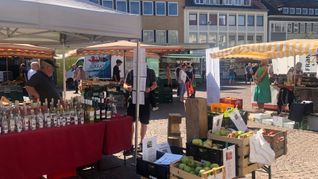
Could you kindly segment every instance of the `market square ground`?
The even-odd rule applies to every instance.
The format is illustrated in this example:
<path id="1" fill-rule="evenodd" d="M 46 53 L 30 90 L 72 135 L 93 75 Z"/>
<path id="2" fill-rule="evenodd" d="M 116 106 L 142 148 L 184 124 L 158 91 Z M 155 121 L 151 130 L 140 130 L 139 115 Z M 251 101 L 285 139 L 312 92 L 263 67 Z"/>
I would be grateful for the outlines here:
<path id="1" fill-rule="evenodd" d="M 295 130 L 288 130 L 288 154 L 277 159 L 272 165 L 272 178 L 281 179 L 313 179 L 318 178 L 318 133 L 307 131 L 293 129 Z M 108 178 L 117 179 L 126 179 L 141 178 L 135 173 L 135 168 L 130 164 L 134 162 L 133 158 L 129 157 L 127 166 L 125 167 L 123 163 L 123 156 L 121 152 L 113 157 L 106 156 L 101 163 L 101 168 L 108 170 L 100 171 L 86 171 L 81 173 L 78 178 L 89 178 L 104 179 Z M 181 113 L 184 117 L 185 115 L 183 104 L 176 100 L 171 104 L 160 104 L 160 110 L 152 113 L 151 120 L 149 127 L 148 132 L 146 137 L 156 136 L 159 143 L 166 141 L 167 137 L 168 113 Z M 222 87 L 222 97 L 230 96 L 233 97 L 243 98 L 245 110 L 253 110 L 250 104 L 251 98 L 250 85 L 235 85 L 233 86 L 226 86 Z M 181 129 L 183 140 L 183 144 L 186 140 L 185 118 L 182 119 Z M 260 172 L 256 172 L 256 178 L 261 179 L 268 178 L 267 174 Z M 206 97 L 206 92 L 202 91 L 198 91 L 197 96 L 202 97 Z M 261 126 L 253 122 L 249 122 L 249 126 Z M 251 178 L 251 175 L 247 175 L 246 178 Z M 115 166 L 121 166 L 117 168 L 112 168 Z"/>

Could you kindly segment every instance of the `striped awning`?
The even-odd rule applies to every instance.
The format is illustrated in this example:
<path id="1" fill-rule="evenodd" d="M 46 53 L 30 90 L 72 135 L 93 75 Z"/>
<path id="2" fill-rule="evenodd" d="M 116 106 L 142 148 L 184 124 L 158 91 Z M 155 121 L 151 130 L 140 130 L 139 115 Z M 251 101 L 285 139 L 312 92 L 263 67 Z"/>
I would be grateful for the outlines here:
<path id="1" fill-rule="evenodd" d="M 18 44 L 4 43 L 0 43 L 0 57 L 13 57 L 15 56 L 19 57 L 38 58 L 45 58 L 50 59 L 54 57 L 55 51 L 52 49 L 44 47 L 35 46 L 27 44 Z"/>
<path id="2" fill-rule="evenodd" d="M 118 41 L 116 42 L 108 43 L 90 46 L 83 48 L 77 49 L 76 51 L 76 55 L 82 56 L 93 55 L 106 55 L 104 54 L 119 55 L 132 56 L 133 52 L 133 50 L 137 47 L 137 43 L 136 42 L 124 41 Z M 142 44 L 141 42 L 140 47 L 145 49 L 148 57 L 152 57 L 156 56 L 157 58 L 158 54 L 161 54 L 172 53 L 179 52 L 184 50 L 182 47 L 178 46 L 170 46 L 156 45 Z"/>
<path id="3" fill-rule="evenodd" d="M 212 58 L 245 58 L 259 60 L 271 59 L 280 58 L 299 55 L 316 55 L 318 47 L 318 39 L 296 39 L 292 40 L 271 42 L 264 43 L 248 44 L 241 45 L 217 51 L 210 54 Z"/>

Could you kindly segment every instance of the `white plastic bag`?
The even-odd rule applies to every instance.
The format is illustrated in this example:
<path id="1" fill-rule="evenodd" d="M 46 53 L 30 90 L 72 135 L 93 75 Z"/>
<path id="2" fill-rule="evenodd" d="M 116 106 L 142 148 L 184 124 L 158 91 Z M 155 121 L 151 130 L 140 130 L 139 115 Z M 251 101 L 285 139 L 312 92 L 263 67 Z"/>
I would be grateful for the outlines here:
<path id="1" fill-rule="evenodd" d="M 264 138 L 262 132 L 263 134 L 263 130 L 262 129 L 258 131 L 257 132 L 254 136 L 250 137 L 250 162 L 255 163 L 263 164 L 267 165 L 271 165 L 271 164 L 275 159 L 275 153 L 270 146 L 270 145 Z"/>

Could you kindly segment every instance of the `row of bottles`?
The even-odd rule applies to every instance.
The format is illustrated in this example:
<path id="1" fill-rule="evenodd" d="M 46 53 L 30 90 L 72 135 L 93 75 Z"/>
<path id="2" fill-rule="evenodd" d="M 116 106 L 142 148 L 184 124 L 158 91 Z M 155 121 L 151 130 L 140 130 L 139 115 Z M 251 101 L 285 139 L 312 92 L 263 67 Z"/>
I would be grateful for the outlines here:
<path id="1" fill-rule="evenodd" d="M 34 130 L 43 128 L 58 127 L 74 124 L 76 125 L 80 124 L 84 124 L 84 116 L 85 112 L 83 107 L 81 103 L 77 102 L 75 98 L 73 100 L 62 102 L 58 101 L 55 107 L 53 100 L 49 105 L 47 101 L 42 105 L 39 103 L 32 103 L 27 105 L 26 103 L 20 104 L 17 102 L 13 105 L 9 107 L 0 107 L 0 134 L 2 133 L 6 134 L 7 133 L 20 132 L 30 130 Z"/>

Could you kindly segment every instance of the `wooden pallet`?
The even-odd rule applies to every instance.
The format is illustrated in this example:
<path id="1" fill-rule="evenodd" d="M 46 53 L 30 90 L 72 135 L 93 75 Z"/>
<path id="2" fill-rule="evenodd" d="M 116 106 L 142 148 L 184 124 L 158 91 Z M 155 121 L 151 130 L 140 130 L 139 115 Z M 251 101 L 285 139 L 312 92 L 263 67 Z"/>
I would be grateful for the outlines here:
<path id="1" fill-rule="evenodd" d="M 178 163 L 175 163 L 170 165 L 170 179 L 221 179 L 225 179 L 226 174 L 225 171 L 225 167 L 223 166 L 216 168 L 214 168 L 210 170 L 203 173 L 201 177 L 197 176 L 182 170 L 178 168 L 177 167 Z"/>
<path id="2" fill-rule="evenodd" d="M 238 176 L 241 177 L 242 177 L 248 174 L 261 168 L 264 165 L 249 162 L 249 154 L 250 150 L 249 143 L 249 138 L 243 138 L 239 139 L 235 138 L 230 138 L 223 136 L 216 135 L 211 133 L 211 131 L 209 131 L 208 134 L 208 138 L 214 140 L 222 141 L 235 144 L 237 147 L 237 166 Z"/>

